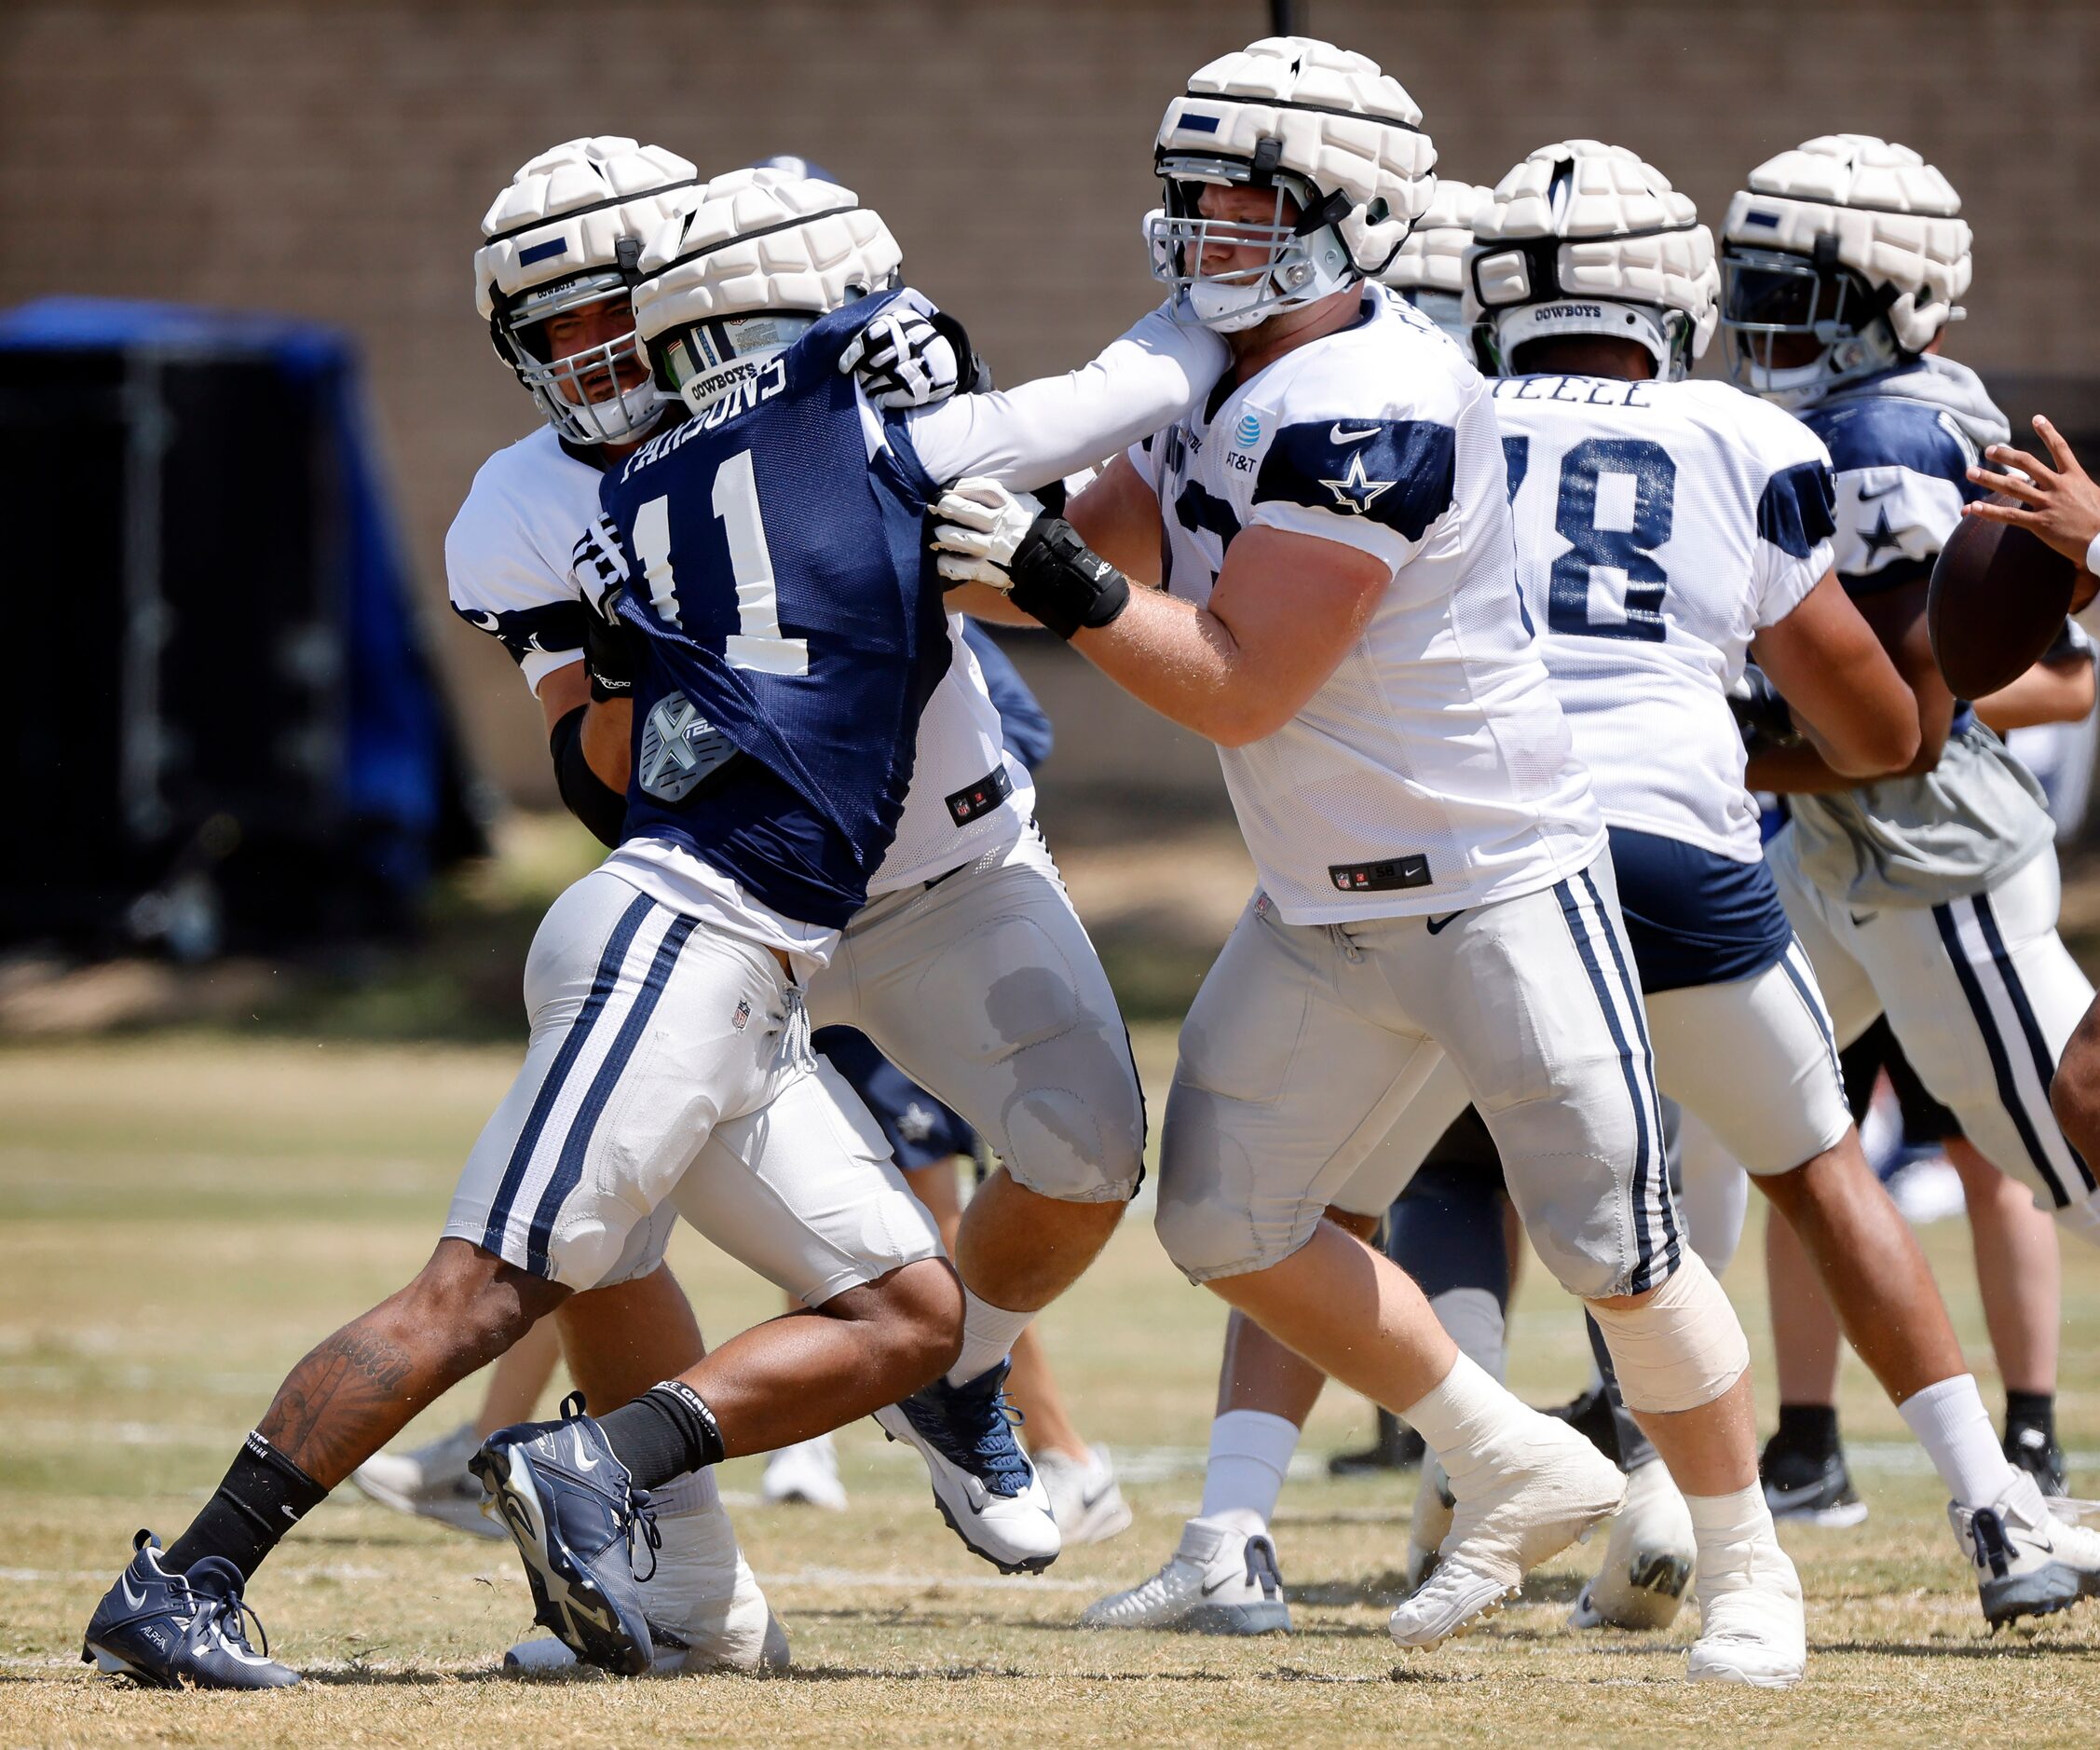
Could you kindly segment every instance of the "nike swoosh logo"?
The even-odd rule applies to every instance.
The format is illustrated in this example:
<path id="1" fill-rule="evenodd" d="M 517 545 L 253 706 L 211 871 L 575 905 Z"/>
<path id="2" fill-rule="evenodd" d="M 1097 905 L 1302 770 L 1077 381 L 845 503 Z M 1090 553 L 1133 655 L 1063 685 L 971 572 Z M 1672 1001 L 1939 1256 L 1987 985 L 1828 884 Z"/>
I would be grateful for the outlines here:
<path id="1" fill-rule="evenodd" d="M 1848 912 L 1851 922 L 1855 926 L 1861 926 L 1874 921 L 1878 914 L 1875 911 L 1870 911 L 1864 914 L 1854 912 Z"/>
<path id="2" fill-rule="evenodd" d="M 1426 921 L 1427 932 L 1431 935 L 1439 934 L 1456 919 L 1464 915 L 1464 909 L 1447 915 L 1440 919 L 1431 918 Z"/>
<path id="3" fill-rule="evenodd" d="M 1218 1581 L 1203 1584 L 1199 1590 L 1202 1596 L 1207 1597 L 1241 1577 L 1229 1575 Z"/>
<path id="4" fill-rule="evenodd" d="M 1861 490 L 1858 495 L 1859 501 L 1862 503 L 1875 501 L 1889 495 L 1901 489 L 1902 485 L 1900 481 L 1872 492 Z"/>
<path id="5" fill-rule="evenodd" d="M 1342 444 L 1358 442 L 1377 434 L 1380 428 L 1372 427 L 1352 431 L 1344 429 L 1339 422 L 1330 427 L 1330 444 Z"/>
<path id="6" fill-rule="evenodd" d="M 128 1606 L 133 1609 L 143 1608 L 145 1599 L 143 1593 L 133 1590 L 128 1572 L 121 1577 L 121 1588 Z"/>
<path id="7" fill-rule="evenodd" d="M 590 1456 L 580 1432 L 572 1430 L 572 1442 L 576 1465 L 582 1471 L 593 1471 L 598 1468 L 598 1461 Z"/>
<path id="8" fill-rule="evenodd" d="M 1778 1511 L 1811 1501 L 1822 1493 L 1826 1483 L 1820 1482 L 1790 1488 L 1767 1484 L 1766 1490 L 1768 1505 L 1771 1510 Z"/>
<path id="9" fill-rule="evenodd" d="M 280 1503 L 280 1510 L 289 1522 L 297 1523 L 299 1516 L 290 1506 Z"/>

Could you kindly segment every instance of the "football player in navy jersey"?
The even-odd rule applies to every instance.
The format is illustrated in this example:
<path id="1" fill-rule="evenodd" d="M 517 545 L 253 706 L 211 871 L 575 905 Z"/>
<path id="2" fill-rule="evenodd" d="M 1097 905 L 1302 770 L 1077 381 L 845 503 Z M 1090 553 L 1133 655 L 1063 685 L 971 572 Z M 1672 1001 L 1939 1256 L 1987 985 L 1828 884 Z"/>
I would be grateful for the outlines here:
<path id="1" fill-rule="evenodd" d="M 924 1209 L 907 1194 L 859 1101 L 809 1051 L 803 981 L 835 951 L 898 827 L 922 708 L 950 663 L 950 634 L 918 523 L 935 484 L 921 451 L 957 467 L 1012 465 L 1016 408 L 965 397 L 919 432 L 887 424 L 842 366 L 862 331 L 897 299 L 894 241 L 848 190 L 750 176 L 673 224 L 655 282 L 669 326 L 655 368 L 695 416 L 638 449 L 606 485 L 633 594 L 592 563 L 593 601 L 642 638 L 627 855 L 572 886 L 543 923 L 525 972 L 533 1031 L 524 1072 L 470 1155 L 439 1247 L 416 1282 L 324 1342 L 294 1369 L 218 1492 L 165 1555 L 147 1535 L 88 1628 L 89 1658 L 158 1686 L 278 1687 L 296 1675 L 250 1648 L 240 1627 L 244 1581 L 287 1530 L 415 1412 L 576 1292 L 653 1271 L 676 1213 L 798 1297 L 806 1309 L 755 1328 L 598 1421 L 572 1403 L 561 1420 L 500 1431 L 473 1461 L 524 1552 L 539 1615 L 581 1660 L 634 1674 L 653 1660 L 634 1546 L 658 1541 L 648 1490 L 730 1454 L 763 1452 L 910 1397 L 954 1364 L 963 1342 L 963 1298 Z M 1147 387 L 1119 420 L 1112 396 L 1059 432 L 1078 454 L 1045 458 L 1038 480 L 1127 440 L 1202 391 L 1216 347 L 1139 339 L 1122 355 Z M 920 1448 L 976 1485 L 1026 1464 L 997 1415 L 968 1440 L 943 1437 L 959 1418 L 910 1424 Z M 1083 402 L 1098 382 L 1056 385 L 1049 399 Z"/>

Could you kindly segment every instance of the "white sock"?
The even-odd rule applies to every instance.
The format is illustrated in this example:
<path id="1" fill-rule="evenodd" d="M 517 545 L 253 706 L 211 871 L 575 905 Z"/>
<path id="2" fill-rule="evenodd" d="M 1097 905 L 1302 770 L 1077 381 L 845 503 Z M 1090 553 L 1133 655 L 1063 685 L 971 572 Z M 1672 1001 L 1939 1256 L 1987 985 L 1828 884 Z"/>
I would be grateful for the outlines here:
<path id="1" fill-rule="evenodd" d="M 1941 1381 L 1913 1395 L 1899 1407 L 1903 1420 L 1929 1454 L 1942 1480 L 1957 1502 L 1966 1507 L 1980 1508 L 1994 1504 L 2015 1479 L 2016 1474 L 1998 1441 L 1972 1375 L 1966 1374 Z"/>
<path id="2" fill-rule="evenodd" d="M 698 1470 L 689 1471 L 649 1492 L 651 1506 L 659 1516 L 673 1516 L 719 1511 L 720 1502 L 714 1467 L 710 1466 Z"/>
<path id="3" fill-rule="evenodd" d="M 1199 1517 L 1223 1520 L 1246 1536 L 1263 1535 L 1274 1513 L 1289 1467 L 1302 1430 L 1287 1418 L 1260 1411 L 1228 1411 L 1213 1420 Z"/>
<path id="4" fill-rule="evenodd" d="M 1014 1344 L 1037 1316 L 1034 1311 L 1018 1312 L 1002 1309 L 989 1304 L 965 1287 L 964 1341 L 958 1361 L 946 1377 L 950 1386 L 963 1386 L 982 1375 L 1009 1355 Z"/>
<path id="5" fill-rule="evenodd" d="M 1420 1434 L 1443 1466 L 1455 1495 L 1464 1497 L 1471 1481 L 1493 1468 L 1507 1442 L 1522 1431 L 1526 1418 L 1534 1415 L 1493 1379 L 1487 1372 L 1462 1353 L 1443 1381 L 1415 1403 L 1399 1408 L 1399 1415 Z"/>

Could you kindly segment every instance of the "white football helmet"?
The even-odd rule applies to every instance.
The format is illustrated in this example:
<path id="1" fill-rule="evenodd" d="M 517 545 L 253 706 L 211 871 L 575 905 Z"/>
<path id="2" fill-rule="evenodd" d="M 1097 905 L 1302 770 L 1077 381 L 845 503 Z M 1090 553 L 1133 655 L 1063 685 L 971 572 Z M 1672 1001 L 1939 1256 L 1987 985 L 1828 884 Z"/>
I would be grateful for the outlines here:
<path id="1" fill-rule="evenodd" d="M 700 203 L 665 225 L 643 250 L 634 298 L 635 321 L 660 386 L 698 414 L 760 372 L 766 360 L 792 344 L 824 314 L 901 283 L 901 252 L 879 213 L 861 206 L 853 191 L 833 182 L 797 177 L 773 169 L 757 168 L 729 173 L 709 182 Z"/>
<path id="2" fill-rule="evenodd" d="M 669 217 L 697 199 L 700 179 L 693 164 L 661 148 L 615 135 L 568 141 L 527 161 L 484 215 L 474 267 L 477 303 L 497 350 L 564 439 L 584 445 L 630 441 L 648 430 L 663 410 L 644 367 L 632 332 L 568 357 L 552 359 L 542 323 L 557 315 L 629 294 L 641 245 Z"/>
<path id="3" fill-rule="evenodd" d="M 1679 379 L 1705 349 L 1717 323 L 1720 283 L 1711 232 L 1698 221 L 1694 202 L 1630 149 L 1576 139 L 1535 150 L 1507 175 L 1475 213 L 1474 239 L 1465 265 L 1465 309 L 1468 321 L 1484 323 L 1483 350 L 1498 374 L 1512 374 L 1515 350 L 1527 341 L 1568 335 L 1598 335 L 1634 340 L 1651 354 L 1659 378 Z"/>
<path id="4" fill-rule="evenodd" d="M 1200 68 L 1167 108 L 1155 139 L 1154 168 L 1166 187 L 1166 206 L 1147 217 L 1146 230 L 1154 276 L 1187 295 L 1197 320 L 1222 332 L 1244 329 L 1384 271 L 1431 198 L 1435 150 L 1420 127 L 1421 112 L 1403 88 L 1368 58 L 1312 38 L 1268 37 Z M 1245 185 L 1275 191 L 1271 219 L 1250 224 L 1204 219 L 1197 204 L 1204 185 Z M 1265 252 L 1256 267 L 1206 274 L 1200 266 L 1206 245 Z"/>
<path id="5" fill-rule="evenodd" d="M 1463 312 L 1463 263 L 1474 237 L 1473 225 L 1476 209 L 1493 198 L 1488 188 L 1439 176 L 1428 205 L 1384 271 L 1376 276 L 1382 283 L 1397 291 L 1453 338 L 1471 356 L 1472 327 Z"/>
<path id="6" fill-rule="evenodd" d="M 1964 315 L 1957 302 L 1971 282 L 1971 229 L 1959 216 L 1959 198 L 1942 173 L 1911 149 L 1865 135 L 1841 134 L 1816 138 L 1759 166 L 1730 202 L 1722 238 L 1730 375 L 1754 391 L 1786 404 L 1798 404 L 1836 385 L 1890 368 L 1921 352 L 1947 323 Z"/>

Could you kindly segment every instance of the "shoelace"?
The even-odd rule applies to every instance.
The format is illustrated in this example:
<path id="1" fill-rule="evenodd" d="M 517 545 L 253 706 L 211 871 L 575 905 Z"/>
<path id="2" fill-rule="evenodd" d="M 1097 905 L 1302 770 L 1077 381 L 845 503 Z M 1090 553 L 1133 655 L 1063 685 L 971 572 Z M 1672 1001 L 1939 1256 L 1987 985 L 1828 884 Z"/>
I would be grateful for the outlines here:
<path id="1" fill-rule="evenodd" d="M 643 1583 L 653 1579 L 657 1570 L 662 1539 L 648 1491 L 630 1489 L 628 1509 L 620 1514 L 622 1529 L 626 1538 L 631 1571 L 634 1566 L 638 1530 L 641 1543 L 651 1555 L 651 1566 L 648 1574 L 634 1574 L 636 1583 Z"/>
<path id="2" fill-rule="evenodd" d="M 270 1649 L 266 1631 L 259 1617 L 239 1591 L 217 1596 L 192 1591 L 191 1596 L 198 1603 L 198 1617 L 204 1626 L 250 1653 L 259 1650 L 250 1642 L 244 1627 L 244 1620 L 252 1624 L 260 1644 L 259 1653 L 267 1659 Z"/>
<path id="3" fill-rule="evenodd" d="M 992 1494 L 1009 1497 L 1018 1494 L 1026 1485 L 1031 1470 L 1013 1432 L 1024 1424 L 1025 1416 L 1004 1395 L 1002 1373 L 988 1374 L 989 1388 L 935 1385 L 924 1400 L 949 1412 L 920 1431 L 946 1460 L 980 1477 Z"/>

